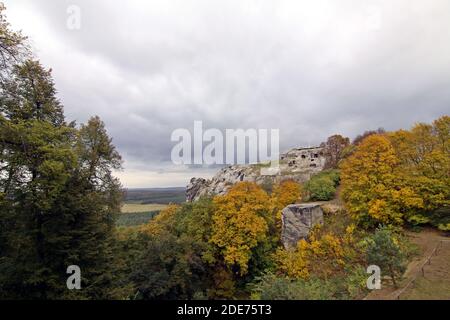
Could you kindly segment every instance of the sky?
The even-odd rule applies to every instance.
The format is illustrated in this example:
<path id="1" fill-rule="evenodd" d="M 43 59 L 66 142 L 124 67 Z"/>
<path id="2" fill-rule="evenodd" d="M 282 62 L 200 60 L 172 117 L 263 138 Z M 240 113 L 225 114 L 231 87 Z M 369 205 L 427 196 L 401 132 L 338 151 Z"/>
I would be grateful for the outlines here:
<path id="1" fill-rule="evenodd" d="M 294 147 L 318 145 L 330 135 L 338 133 L 352 138 L 366 130 L 382 127 L 388 130 L 411 127 L 415 122 L 429 122 L 450 111 L 450 0 L 342 0 L 338 1 L 262 0 L 160 0 L 131 0 L 116 2 L 105 0 L 3 0 L 7 8 L 6 15 L 14 30 L 21 30 L 27 36 L 36 55 L 45 66 L 52 69 L 59 97 L 64 106 L 67 119 L 82 123 L 94 115 L 100 115 L 124 160 L 124 170 L 116 173 L 125 187 L 156 187 L 185 186 L 191 177 L 210 177 L 217 169 L 209 167 L 175 165 L 171 160 L 171 151 L 175 143 L 170 140 L 171 134 L 177 127 L 192 130 L 195 120 L 201 120 L 205 128 L 231 129 L 244 128 L 280 129 L 280 151 Z"/>

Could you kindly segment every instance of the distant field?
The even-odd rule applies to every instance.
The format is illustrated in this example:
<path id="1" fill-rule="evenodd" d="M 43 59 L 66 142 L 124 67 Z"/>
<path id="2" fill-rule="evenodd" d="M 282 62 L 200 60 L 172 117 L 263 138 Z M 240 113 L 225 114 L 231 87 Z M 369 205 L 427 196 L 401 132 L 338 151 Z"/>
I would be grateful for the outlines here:
<path id="1" fill-rule="evenodd" d="M 130 203 L 124 203 L 122 207 L 122 213 L 126 214 L 131 213 L 140 213 L 154 211 L 158 211 L 162 210 L 168 206 L 165 204 L 150 204 Z"/>
<path id="2" fill-rule="evenodd" d="M 120 227 L 127 227 L 136 226 L 147 223 L 149 221 L 155 217 L 159 212 L 160 211 L 152 211 L 150 212 L 144 212 L 128 213 L 124 213 L 119 215 L 116 221 L 116 225 Z"/>
<path id="3" fill-rule="evenodd" d="M 125 189 L 125 202 L 128 203 L 154 204 L 158 204 L 181 203 L 186 201 L 185 192 L 185 188 L 141 188 L 137 189 Z"/>
<path id="4" fill-rule="evenodd" d="M 137 226 L 146 223 L 156 216 L 160 211 L 167 207 L 168 204 L 172 203 L 176 204 L 185 202 L 185 188 L 151 188 L 147 189 L 129 189 L 125 190 L 125 197 L 121 212 L 123 213 L 118 216 L 116 223 L 117 226 L 128 227 Z"/>

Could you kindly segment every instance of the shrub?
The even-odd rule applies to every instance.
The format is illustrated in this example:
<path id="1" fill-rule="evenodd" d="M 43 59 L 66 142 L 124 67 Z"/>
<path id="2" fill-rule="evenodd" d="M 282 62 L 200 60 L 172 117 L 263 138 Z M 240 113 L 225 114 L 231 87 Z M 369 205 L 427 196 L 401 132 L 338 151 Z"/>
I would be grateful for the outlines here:
<path id="1" fill-rule="evenodd" d="M 365 292 L 366 278 L 367 276 L 363 268 L 349 270 L 348 276 L 342 276 L 332 277 L 328 279 L 312 278 L 307 280 L 301 279 L 294 279 L 286 277 L 278 276 L 269 273 L 257 278 L 256 283 L 250 285 L 252 299 L 273 300 L 318 300 L 347 299 L 358 298 Z"/>
<path id="2" fill-rule="evenodd" d="M 313 176 L 305 185 L 306 196 L 309 200 L 318 201 L 327 201 L 333 199 L 336 192 L 336 188 L 339 183 L 339 170 L 327 170 Z"/>
<path id="3" fill-rule="evenodd" d="M 445 231 L 450 231 L 450 208 L 449 206 L 445 206 L 438 209 L 433 212 L 430 218 L 431 224 L 436 227 L 440 230 Z"/>
<path id="4" fill-rule="evenodd" d="M 267 274 L 258 279 L 258 283 L 254 284 L 251 297 L 256 300 L 262 299 L 263 300 L 328 300 L 332 298 L 332 294 L 335 290 L 330 282 L 327 282 L 319 279 L 301 280 L 295 280 L 284 277 L 278 277 L 272 274 Z"/>

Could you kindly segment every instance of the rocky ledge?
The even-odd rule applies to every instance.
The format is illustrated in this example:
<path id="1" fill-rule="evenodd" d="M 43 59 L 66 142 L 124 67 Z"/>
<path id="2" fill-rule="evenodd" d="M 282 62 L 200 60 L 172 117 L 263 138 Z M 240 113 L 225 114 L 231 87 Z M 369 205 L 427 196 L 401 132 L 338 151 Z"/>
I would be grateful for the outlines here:
<path id="1" fill-rule="evenodd" d="M 280 155 L 279 168 L 280 169 L 276 175 L 264 175 L 264 168 L 268 167 L 268 164 L 236 165 L 228 166 L 221 169 L 215 176 L 210 179 L 198 178 L 192 178 L 189 184 L 186 188 L 186 201 L 194 201 L 205 195 L 221 195 L 226 193 L 231 186 L 238 182 L 243 181 L 254 182 L 261 185 L 266 184 L 273 184 L 284 180 L 291 179 L 302 183 L 310 179 L 311 175 L 321 171 L 324 167 L 325 163 L 325 159 L 322 147 L 312 147 L 310 148 L 294 148 L 285 153 Z"/>

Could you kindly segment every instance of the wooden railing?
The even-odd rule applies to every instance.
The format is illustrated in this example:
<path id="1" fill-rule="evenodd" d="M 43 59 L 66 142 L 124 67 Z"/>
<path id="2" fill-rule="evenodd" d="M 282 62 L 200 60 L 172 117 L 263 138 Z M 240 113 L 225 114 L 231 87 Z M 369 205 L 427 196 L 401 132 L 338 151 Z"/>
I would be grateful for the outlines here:
<path id="1" fill-rule="evenodd" d="M 400 296 L 414 283 L 419 276 L 425 277 L 425 267 L 426 265 L 430 265 L 432 261 L 431 262 L 432 257 L 438 254 L 440 249 L 441 249 L 444 242 L 446 242 L 450 243 L 450 239 L 441 239 L 435 247 L 431 253 L 425 260 L 420 267 L 421 272 L 417 272 L 416 274 L 403 288 L 392 293 L 392 299 L 396 300 L 400 300 Z"/>

